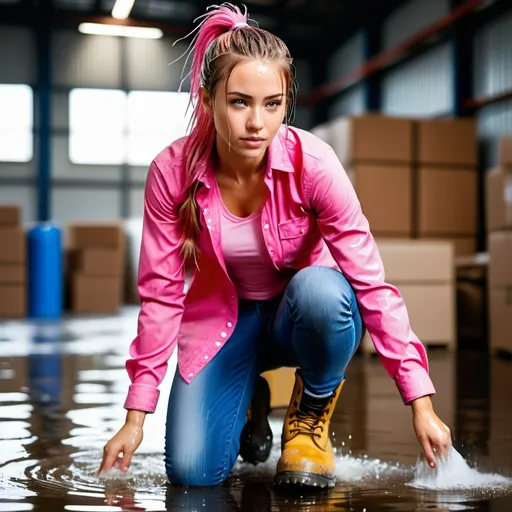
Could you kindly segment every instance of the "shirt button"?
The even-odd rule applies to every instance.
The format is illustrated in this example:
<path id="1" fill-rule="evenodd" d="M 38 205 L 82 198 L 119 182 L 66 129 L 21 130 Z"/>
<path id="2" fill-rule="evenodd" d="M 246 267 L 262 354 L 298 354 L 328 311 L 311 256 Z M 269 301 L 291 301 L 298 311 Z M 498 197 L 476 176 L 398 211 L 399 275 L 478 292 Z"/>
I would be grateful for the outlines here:
<path id="1" fill-rule="evenodd" d="M 217 346 L 221 346 L 221 342 L 218 341 L 214 344 Z"/>
<path id="2" fill-rule="evenodd" d="M 300 233 L 303 234 L 304 234 L 304 230 L 305 229 L 301 228 Z"/>
<path id="3" fill-rule="evenodd" d="M 227 322 L 227 325 L 230 329 L 232 327 L 232 323 L 231 322 Z"/>
<path id="4" fill-rule="evenodd" d="M 194 374 L 191 372 L 191 374 L 190 372 L 188 376 L 190 377 L 193 377 Z"/>
<path id="5" fill-rule="evenodd" d="M 263 227 L 265 228 L 263 229 L 269 229 L 269 225 L 267 224 L 266 223 Z"/>
<path id="6" fill-rule="evenodd" d="M 209 223 L 209 225 L 212 221 L 212 220 L 210 217 L 208 220 L 207 218 L 207 223 Z"/>
<path id="7" fill-rule="evenodd" d="M 206 207 L 203 211 L 203 212 L 205 215 L 209 213 L 209 209 L 207 208 Z"/>
<path id="8" fill-rule="evenodd" d="M 228 335 L 227 334 L 226 332 L 221 332 L 221 337 L 224 338 Z"/>
<path id="9" fill-rule="evenodd" d="M 210 357 L 207 355 L 205 355 L 204 358 L 206 360 Z"/>

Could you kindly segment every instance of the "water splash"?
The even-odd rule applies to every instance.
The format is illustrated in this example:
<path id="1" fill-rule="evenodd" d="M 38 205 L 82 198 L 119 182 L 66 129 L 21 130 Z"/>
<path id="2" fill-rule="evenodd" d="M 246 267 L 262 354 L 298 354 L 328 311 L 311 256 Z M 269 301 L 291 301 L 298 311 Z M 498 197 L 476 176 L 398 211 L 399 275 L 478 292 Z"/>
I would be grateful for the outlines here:
<path id="1" fill-rule="evenodd" d="M 435 469 L 430 468 L 424 458 L 419 457 L 414 472 L 414 479 L 408 484 L 409 486 L 423 489 L 444 490 L 458 490 L 479 488 L 481 489 L 512 485 L 512 480 L 501 475 L 490 473 L 481 473 L 476 468 L 471 468 L 455 448 L 451 447 L 450 451 L 445 460 L 437 459 L 437 465 Z"/>

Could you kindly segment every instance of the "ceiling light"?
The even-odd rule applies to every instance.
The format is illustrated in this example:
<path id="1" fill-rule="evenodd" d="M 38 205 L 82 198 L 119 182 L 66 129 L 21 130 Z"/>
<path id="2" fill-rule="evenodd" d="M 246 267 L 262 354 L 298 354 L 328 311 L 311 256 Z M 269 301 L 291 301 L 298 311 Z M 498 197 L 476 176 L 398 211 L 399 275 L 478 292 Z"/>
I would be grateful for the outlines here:
<path id="1" fill-rule="evenodd" d="M 114 18 L 121 19 L 125 19 L 129 17 L 132 8 L 135 0 L 117 0 L 113 8 L 111 13 Z"/>
<path id="2" fill-rule="evenodd" d="M 99 35 L 123 37 L 154 39 L 158 39 L 162 37 L 163 33 L 161 29 L 150 27 L 127 26 L 121 25 L 89 23 L 81 23 L 78 28 L 81 33 L 95 35 Z"/>

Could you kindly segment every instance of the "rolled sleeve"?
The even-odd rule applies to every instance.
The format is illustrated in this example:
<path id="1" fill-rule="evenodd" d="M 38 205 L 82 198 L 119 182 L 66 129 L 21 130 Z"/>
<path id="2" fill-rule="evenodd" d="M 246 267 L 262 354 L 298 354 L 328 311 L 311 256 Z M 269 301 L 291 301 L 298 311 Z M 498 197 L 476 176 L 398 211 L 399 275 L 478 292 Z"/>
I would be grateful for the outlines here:
<path id="1" fill-rule="evenodd" d="M 431 395 L 435 395 L 435 389 L 431 379 L 425 369 L 417 369 L 409 372 L 397 378 L 395 382 L 404 403 L 409 404 L 414 400 L 423 396 Z"/>
<path id="2" fill-rule="evenodd" d="M 153 386 L 142 384 L 130 384 L 127 396 L 124 405 L 124 409 L 133 409 L 153 413 L 155 410 L 159 399 L 160 391 Z"/>

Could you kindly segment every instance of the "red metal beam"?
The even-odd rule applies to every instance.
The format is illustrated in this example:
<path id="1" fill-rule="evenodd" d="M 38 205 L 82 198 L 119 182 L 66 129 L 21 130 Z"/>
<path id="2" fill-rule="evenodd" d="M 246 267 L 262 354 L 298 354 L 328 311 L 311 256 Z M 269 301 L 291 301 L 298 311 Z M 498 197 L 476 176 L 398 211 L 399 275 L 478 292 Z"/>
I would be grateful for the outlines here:
<path id="1" fill-rule="evenodd" d="M 483 0 L 469 0 L 445 16 L 419 32 L 400 44 L 386 51 L 382 52 L 369 60 L 365 64 L 359 68 L 338 80 L 322 85 L 309 94 L 298 98 L 298 103 L 312 108 L 322 101 L 334 95 L 343 91 L 346 87 L 387 67 L 406 55 L 426 41 L 452 25 L 457 21 L 477 9 L 483 2 Z"/>
<path id="2" fill-rule="evenodd" d="M 464 106 L 469 109 L 475 110 L 488 105 L 512 99 L 512 89 L 503 93 L 493 96 L 485 98 L 474 98 L 468 99 L 464 102 Z"/>

